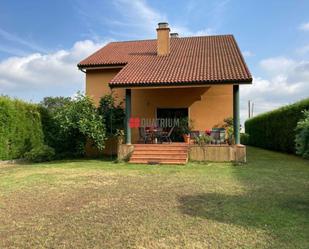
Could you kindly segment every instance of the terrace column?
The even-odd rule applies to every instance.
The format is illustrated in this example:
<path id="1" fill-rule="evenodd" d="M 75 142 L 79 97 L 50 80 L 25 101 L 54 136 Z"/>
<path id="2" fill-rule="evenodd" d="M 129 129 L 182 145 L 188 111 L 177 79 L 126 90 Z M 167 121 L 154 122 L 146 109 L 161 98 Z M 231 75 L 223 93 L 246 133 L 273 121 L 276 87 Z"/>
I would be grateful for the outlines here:
<path id="1" fill-rule="evenodd" d="M 235 144 L 240 144 L 240 136 L 239 132 L 240 128 L 240 124 L 239 107 L 239 85 L 233 85 L 233 124 L 234 134 Z"/>
<path id="2" fill-rule="evenodd" d="M 126 89 L 125 92 L 125 113 L 126 121 L 125 119 L 126 125 L 126 144 L 131 144 L 131 131 L 130 124 L 131 110 L 131 89 Z"/>

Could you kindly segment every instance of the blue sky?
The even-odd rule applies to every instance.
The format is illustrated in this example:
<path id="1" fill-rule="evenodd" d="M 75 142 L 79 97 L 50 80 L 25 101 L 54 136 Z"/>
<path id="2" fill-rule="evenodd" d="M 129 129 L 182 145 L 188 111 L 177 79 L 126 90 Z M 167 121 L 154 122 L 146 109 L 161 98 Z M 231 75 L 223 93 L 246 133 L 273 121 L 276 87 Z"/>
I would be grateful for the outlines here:
<path id="1" fill-rule="evenodd" d="M 254 78 L 253 87 L 241 87 L 242 114 L 245 118 L 247 100 L 251 99 L 255 102 L 256 112 L 262 112 L 294 101 L 309 96 L 309 1 L 302 0 L 266 1 L 215 0 L 211 1 L 204 0 L 152 1 L 143 0 L 89 1 L 74 0 L 34 1 L 23 1 L 12 0 L 1 2 L 0 15 L 0 93 L 37 102 L 45 96 L 72 95 L 78 90 L 84 90 L 84 75 L 76 69 L 76 65 L 79 60 L 88 55 L 108 42 L 114 40 L 129 40 L 155 38 L 156 34 L 155 28 L 159 21 L 168 21 L 172 30 L 183 36 L 221 34 L 234 34 L 243 53 Z"/>

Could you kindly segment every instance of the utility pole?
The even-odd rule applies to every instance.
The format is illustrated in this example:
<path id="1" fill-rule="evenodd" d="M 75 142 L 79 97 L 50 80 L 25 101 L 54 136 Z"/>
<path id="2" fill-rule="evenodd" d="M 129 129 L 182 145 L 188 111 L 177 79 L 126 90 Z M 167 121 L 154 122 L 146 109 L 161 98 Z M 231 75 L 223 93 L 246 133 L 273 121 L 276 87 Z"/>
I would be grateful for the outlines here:
<path id="1" fill-rule="evenodd" d="M 253 116 L 254 106 L 254 102 L 252 102 L 251 115 L 252 118 Z"/>
<path id="2" fill-rule="evenodd" d="M 249 100 L 248 101 L 248 118 L 249 118 L 253 117 L 254 103 L 253 101 Z"/>

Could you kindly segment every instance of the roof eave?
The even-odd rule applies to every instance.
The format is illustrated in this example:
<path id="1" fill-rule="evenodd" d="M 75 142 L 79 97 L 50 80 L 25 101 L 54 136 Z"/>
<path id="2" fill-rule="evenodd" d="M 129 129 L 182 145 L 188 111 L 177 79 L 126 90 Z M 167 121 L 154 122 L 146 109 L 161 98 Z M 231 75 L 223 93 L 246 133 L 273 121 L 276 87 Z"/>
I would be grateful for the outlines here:
<path id="1" fill-rule="evenodd" d="M 146 87 L 144 88 L 151 87 L 158 87 L 163 86 L 161 87 L 172 86 L 191 86 L 220 85 L 235 85 L 252 84 L 252 78 L 248 78 L 248 79 L 223 80 L 207 81 L 201 81 L 193 82 L 195 81 L 185 82 L 153 82 L 133 83 L 109 83 L 110 88 L 129 88 Z"/>
<path id="2" fill-rule="evenodd" d="M 77 65 L 78 69 L 95 69 L 116 68 L 116 67 L 120 68 L 124 67 L 127 63 L 116 63 L 112 64 L 79 64 Z"/>

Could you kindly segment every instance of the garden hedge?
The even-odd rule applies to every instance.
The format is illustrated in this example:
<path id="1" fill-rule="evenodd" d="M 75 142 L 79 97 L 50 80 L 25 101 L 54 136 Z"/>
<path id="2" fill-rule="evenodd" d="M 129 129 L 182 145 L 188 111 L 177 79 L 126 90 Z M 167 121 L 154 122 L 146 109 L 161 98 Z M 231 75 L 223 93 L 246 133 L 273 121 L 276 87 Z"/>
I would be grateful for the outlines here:
<path id="1" fill-rule="evenodd" d="M 255 146 L 273 150 L 281 151 L 291 153 L 295 153 L 295 130 L 297 123 L 303 116 L 303 110 L 309 110 L 309 98 L 290 105 L 285 106 L 276 110 L 262 114 L 247 120 L 245 123 L 245 131 L 249 136 L 249 144 Z"/>
<path id="2" fill-rule="evenodd" d="M 33 147 L 39 146 L 43 144 L 43 135 L 40 114 L 38 110 L 38 106 L 34 104 L 27 103 L 20 100 L 14 99 L 4 96 L 0 96 L 0 160 L 6 160 L 19 158 L 23 157 L 26 152 L 30 151 Z"/>

